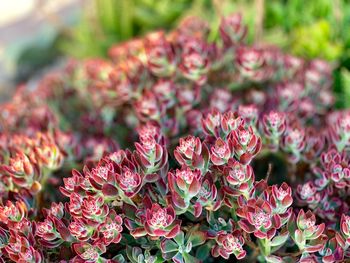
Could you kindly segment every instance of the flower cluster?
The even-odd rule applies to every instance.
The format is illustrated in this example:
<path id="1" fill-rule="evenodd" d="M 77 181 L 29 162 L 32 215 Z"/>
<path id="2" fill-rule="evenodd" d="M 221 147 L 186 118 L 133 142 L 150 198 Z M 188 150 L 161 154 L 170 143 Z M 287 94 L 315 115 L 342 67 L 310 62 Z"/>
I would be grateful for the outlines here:
<path id="1" fill-rule="evenodd" d="M 111 47 L 108 59 L 90 59 L 86 61 L 70 61 L 63 70 L 46 76 L 35 89 L 19 88 L 11 101 L 0 106 L 0 262 L 71 262 L 150 263 L 171 262 L 180 263 L 201 262 L 245 260 L 252 262 L 345 262 L 350 256 L 350 212 L 348 203 L 350 190 L 350 111 L 332 111 L 333 104 L 331 66 L 320 60 L 306 61 L 283 53 L 275 48 L 245 45 L 247 29 L 238 13 L 221 19 L 218 30 L 220 38 L 210 42 L 210 28 L 206 22 L 194 17 L 186 19 L 174 30 L 168 33 L 161 31 Z"/>

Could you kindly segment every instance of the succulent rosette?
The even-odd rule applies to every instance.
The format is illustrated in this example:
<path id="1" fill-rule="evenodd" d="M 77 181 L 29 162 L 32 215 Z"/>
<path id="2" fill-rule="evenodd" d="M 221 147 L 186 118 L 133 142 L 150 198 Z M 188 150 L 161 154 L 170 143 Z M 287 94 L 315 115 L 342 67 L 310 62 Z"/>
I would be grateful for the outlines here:
<path id="1" fill-rule="evenodd" d="M 349 145 L 350 135 L 350 115 L 347 111 L 346 113 L 342 114 L 339 115 L 337 120 L 335 121 L 334 125 L 331 126 L 329 130 L 330 138 L 336 146 L 338 151 L 342 151 L 344 149 Z"/>
<path id="2" fill-rule="evenodd" d="M 203 130 L 208 136 L 219 137 L 220 135 L 220 131 L 222 120 L 222 114 L 215 108 L 210 112 L 205 116 L 205 117 L 201 119 L 201 122 Z"/>
<path id="3" fill-rule="evenodd" d="M 5 251 L 8 256 L 12 261 L 17 262 L 28 262 L 32 263 L 37 262 L 44 262 L 43 259 L 42 254 L 33 247 L 32 244 L 25 236 L 17 235 L 14 233 L 12 233 L 9 238 L 9 242 L 5 248 Z"/>
<path id="4" fill-rule="evenodd" d="M 244 241 L 244 239 L 241 234 L 240 231 L 235 231 L 232 233 L 224 234 L 219 234 L 216 239 L 216 245 L 213 247 L 211 252 L 214 257 L 222 256 L 225 259 L 229 259 L 230 254 L 234 254 L 235 256 L 238 260 L 242 259 L 246 256 L 247 252 L 243 249 Z"/>
<path id="5" fill-rule="evenodd" d="M 242 15 L 238 13 L 234 13 L 230 15 L 221 19 L 219 30 L 221 37 L 226 47 L 230 47 L 235 45 L 242 41 L 244 38 L 247 32 L 247 28 L 243 23 L 242 19 Z"/>
<path id="6" fill-rule="evenodd" d="M 150 71 L 155 75 L 161 77 L 167 77 L 173 75 L 175 72 L 176 66 L 175 53 L 171 43 L 167 41 L 163 32 L 158 32 L 154 33 L 148 34 L 144 44 L 145 46 L 145 52 L 147 57 L 147 61 Z"/>
<path id="7" fill-rule="evenodd" d="M 155 172 L 161 169 L 167 162 L 167 155 L 165 147 L 158 143 L 154 137 L 149 135 L 144 135 L 140 137 L 140 143 L 135 143 L 135 146 L 137 150 L 138 156 L 140 160 L 141 165 L 143 166 L 146 174 L 150 174 Z"/>
<path id="8" fill-rule="evenodd" d="M 131 197 L 132 197 L 137 194 L 140 189 L 142 181 L 141 175 L 133 170 L 127 167 L 122 167 L 120 172 L 118 174 L 117 172 L 116 180 L 119 188 L 123 191 L 126 196 Z"/>
<path id="9" fill-rule="evenodd" d="M 231 159 L 228 164 L 224 169 L 224 174 L 226 177 L 226 181 L 228 182 L 229 186 L 225 188 L 226 192 L 230 195 L 237 196 L 243 195 L 247 199 L 249 198 L 249 194 L 253 187 L 254 179 L 254 173 L 252 167 L 248 165 L 244 165 L 232 159 Z"/>
<path id="10" fill-rule="evenodd" d="M 326 233 L 328 238 L 328 240 L 324 247 L 319 253 L 322 257 L 322 261 L 327 263 L 334 262 L 340 262 L 344 260 L 344 251 L 340 244 L 338 242 L 335 236 L 336 234 L 337 233 L 333 230 L 329 229 Z"/>
<path id="11" fill-rule="evenodd" d="M 201 40 L 196 38 L 186 39 L 182 47 L 183 51 L 179 67 L 182 74 L 185 78 L 195 82 L 195 83 L 199 85 L 203 85 L 207 80 L 207 73 L 209 69 L 210 65 L 208 50 L 205 43 Z"/>
<path id="12" fill-rule="evenodd" d="M 243 77 L 253 81 L 261 81 L 269 76 L 269 71 L 267 66 L 266 68 L 266 62 L 264 54 L 261 50 L 254 48 L 241 47 L 237 52 L 236 57 L 237 68 L 242 76 Z"/>
<path id="13" fill-rule="evenodd" d="M 109 211 L 109 207 L 105 204 L 103 196 L 87 196 L 87 197 L 83 199 L 81 206 L 81 211 L 82 217 L 86 220 L 91 224 L 100 223 L 104 221 Z"/>
<path id="14" fill-rule="evenodd" d="M 210 157 L 213 164 L 218 165 L 222 165 L 228 162 L 228 161 L 231 156 L 231 151 L 229 147 L 229 144 L 220 138 L 218 138 L 215 142 L 214 146 L 211 147 L 211 152 Z"/>
<path id="15" fill-rule="evenodd" d="M 245 125 L 245 123 L 242 117 L 237 114 L 236 112 L 228 111 L 222 115 L 221 123 L 221 127 L 223 131 L 226 135 L 233 131 L 237 130 L 240 127 Z"/>
<path id="16" fill-rule="evenodd" d="M 73 245 L 74 250 L 78 255 L 79 258 L 83 260 L 83 262 L 92 263 L 99 262 L 103 262 L 103 258 L 101 256 L 106 250 L 105 246 L 101 244 L 96 245 L 92 245 L 89 243 L 83 242 L 81 243 L 77 243 Z"/>
<path id="17" fill-rule="evenodd" d="M 12 182 L 19 187 L 23 187 L 37 191 L 37 188 L 40 188 L 40 184 L 35 180 L 39 180 L 40 175 L 39 166 L 34 163 L 30 159 L 26 154 L 22 152 L 17 152 L 9 161 L 9 165 L 5 165 L 1 168 L 6 172 L 10 174 Z"/>
<path id="18" fill-rule="evenodd" d="M 68 229 L 73 237 L 80 241 L 86 241 L 90 239 L 93 233 L 94 232 L 92 227 L 88 224 L 83 221 L 85 220 L 80 219 L 76 219 L 69 223 Z"/>
<path id="19" fill-rule="evenodd" d="M 314 214 L 310 211 L 305 212 L 301 209 L 298 214 L 297 219 L 293 213 L 288 223 L 288 230 L 292 238 L 298 246 L 300 250 L 313 253 L 322 249 L 327 239 L 326 235 L 323 233 L 325 229 L 325 224 L 316 225 L 316 218 Z"/>
<path id="20" fill-rule="evenodd" d="M 243 164 L 249 164 L 254 156 L 258 154 L 261 149 L 262 145 L 261 139 L 258 135 L 257 136 L 250 125 L 247 129 L 241 126 L 235 130 L 231 133 L 229 138 L 231 146 L 234 150 L 235 157 Z"/>
<path id="21" fill-rule="evenodd" d="M 58 246 L 62 244 L 64 241 L 61 235 L 57 229 L 57 225 L 59 224 L 55 218 L 48 217 L 42 222 L 38 222 L 36 226 L 36 236 L 40 237 L 40 243 L 44 246 L 49 248 L 53 248 Z"/>
<path id="22" fill-rule="evenodd" d="M 273 215 L 273 211 L 272 207 L 266 200 L 260 199 L 251 199 L 246 202 L 246 204 L 241 204 L 237 211 L 237 215 L 242 218 L 238 223 L 239 225 L 245 232 L 252 233 L 258 238 L 262 239 L 266 238 L 271 239 L 275 234 L 277 229 L 281 227 L 282 223 L 278 214 Z"/>
<path id="23" fill-rule="evenodd" d="M 171 197 L 174 207 L 177 211 L 178 214 L 181 211 L 187 211 L 190 204 L 191 199 L 196 196 L 199 192 L 201 188 L 202 179 L 202 175 L 200 170 L 196 169 L 193 171 L 188 167 L 183 167 L 181 170 L 177 169 L 176 171 L 168 173 L 168 182 L 171 193 Z"/>
<path id="24" fill-rule="evenodd" d="M 219 195 L 218 190 L 214 183 L 210 180 L 209 179 L 205 179 L 202 184 L 198 193 L 195 207 L 195 214 L 198 215 L 201 213 L 203 208 L 204 208 L 209 211 L 214 211 L 218 210 L 221 206 L 223 201 L 221 196 Z"/>
<path id="25" fill-rule="evenodd" d="M 238 115 L 242 117 L 246 124 L 246 125 L 254 127 L 256 126 L 256 123 L 258 119 L 259 111 L 256 105 L 254 104 L 251 104 L 247 105 L 239 105 L 238 110 Z"/>
<path id="26" fill-rule="evenodd" d="M 102 242 L 106 245 L 108 245 L 112 243 L 119 243 L 122 237 L 121 233 L 123 229 L 122 226 L 123 222 L 122 218 L 118 215 L 116 214 L 115 210 L 111 210 L 108 215 L 104 222 L 98 227 L 98 230 L 102 237 Z"/>
<path id="27" fill-rule="evenodd" d="M 273 208 L 275 212 L 280 213 L 286 213 L 287 209 L 292 205 L 293 201 L 292 194 L 292 190 L 290 186 L 288 186 L 288 184 L 284 182 L 278 187 L 277 185 L 273 185 L 271 190 L 271 194 L 266 196 L 270 201 Z"/>
<path id="28" fill-rule="evenodd" d="M 350 216 L 343 214 L 342 214 L 340 222 L 340 233 L 336 233 L 336 239 L 339 245 L 346 251 L 350 246 Z"/>
<path id="29" fill-rule="evenodd" d="M 283 138 L 282 146 L 284 150 L 285 151 L 290 154 L 290 158 L 289 156 L 290 161 L 294 163 L 299 161 L 301 154 L 305 147 L 305 131 L 302 129 L 297 127 L 293 128 L 291 127 L 290 129 L 286 130 L 285 134 Z"/>
<path id="30" fill-rule="evenodd" d="M 26 204 L 22 201 L 18 201 L 14 204 L 13 202 L 9 201 L 7 201 L 6 206 L 0 206 L 0 218 L 2 222 L 10 224 L 14 223 L 19 222 L 25 217 L 28 211 Z"/>
<path id="31" fill-rule="evenodd" d="M 263 130 L 268 140 L 268 144 L 271 149 L 275 151 L 277 151 L 279 146 L 279 143 L 282 137 L 282 136 L 286 129 L 287 124 L 286 123 L 286 117 L 284 113 L 283 112 L 279 112 L 271 111 L 271 112 L 263 116 Z"/>
<path id="32" fill-rule="evenodd" d="M 206 145 L 197 137 L 196 137 L 190 135 L 184 138 L 180 138 L 179 142 L 179 146 L 177 146 L 174 152 L 174 156 L 180 165 L 185 165 L 191 168 L 196 168 L 202 171 L 206 171 L 208 165 L 209 159 L 209 151 Z"/>
<path id="33" fill-rule="evenodd" d="M 128 211 L 129 218 L 126 219 L 125 222 L 126 227 L 130 230 L 130 232 L 135 238 L 147 235 L 152 239 L 158 239 L 161 237 L 172 238 L 176 236 L 180 230 L 181 220 L 176 219 L 176 214 L 174 208 L 171 206 L 163 207 L 156 203 L 151 203 L 150 197 L 144 197 L 144 208 L 137 210 L 133 212 Z M 130 206 L 125 209 L 132 209 Z"/>

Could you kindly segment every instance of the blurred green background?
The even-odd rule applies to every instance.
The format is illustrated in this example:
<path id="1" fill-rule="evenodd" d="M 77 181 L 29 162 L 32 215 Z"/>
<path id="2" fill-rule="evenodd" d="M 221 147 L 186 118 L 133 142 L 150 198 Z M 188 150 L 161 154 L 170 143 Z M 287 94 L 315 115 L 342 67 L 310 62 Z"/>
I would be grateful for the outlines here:
<path id="1" fill-rule="evenodd" d="M 40 45 L 31 45 L 18 57 L 17 66 L 17 72 L 23 74 L 17 79 L 24 80 L 33 73 L 33 69 L 42 67 L 46 63 L 45 59 L 39 63 L 36 54 L 41 53 L 47 54 L 47 64 L 53 61 L 59 56 L 72 56 L 77 58 L 106 57 L 108 48 L 113 44 L 144 34 L 149 31 L 159 29 L 169 30 L 178 24 L 182 18 L 192 15 L 200 16 L 208 20 L 214 30 L 209 37 L 213 41 L 217 36 L 217 28 L 220 16 L 229 14 L 233 12 L 241 12 L 249 28 L 248 43 L 253 43 L 277 45 L 287 52 L 307 59 L 322 58 L 332 63 L 335 67 L 334 74 L 335 83 L 334 88 L 337 95 L 337 107 L 350 107 L 350 1 L 345 0 L 206 0 L 89 0 L 83 1 L 80 11 L 74 18 L 69 26 L 57 27 L 57 33 L 48 41 L 43 44 L 39 39 Z M 26 71 L 23 67 L 31 69 Z"/>

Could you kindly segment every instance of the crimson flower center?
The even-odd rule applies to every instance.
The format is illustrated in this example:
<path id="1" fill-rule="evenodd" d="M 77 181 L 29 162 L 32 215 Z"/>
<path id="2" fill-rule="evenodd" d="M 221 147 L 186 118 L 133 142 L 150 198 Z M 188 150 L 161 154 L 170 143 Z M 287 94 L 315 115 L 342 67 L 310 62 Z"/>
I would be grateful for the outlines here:
<path id="1" fill-rule="evenodd" d="M 180 146 L 180 150 L 184 152 L 186 152 L 189 148 L 192 152 L 194 150 L 195 144 L 195 139 L 193 138 L 188 138 L 188 139 L 181 142 Z"/>
<path id="2" fill-rule="evenodd" d="M 305 222 L 305 226 L 306 224 L 307 228 L 311 228 L 311 227 L 315 226 L 315 221 L 311 219 L 306 219 Z"/>
<path id="3" fill-rule="evenodd" d="M 301 190 L 301 195 L 303 199 L 307 198 L 312 196 L 316 191 L 310 184 L 304 184 Z"/>
<path id="4" fill-rule="evenodd" d="M 99 258 L 99 254 L 92 248 L 88 248 L 82 255 L 82 257 L 86 259 L 97 260 Z"/>
<path id="5" fill-rule="evenodd" d="M 248 131 L 241 131 L 239 135 L 241 144 L 244 145 L 246 145 L 247 144 L 249 140 L 251 135 L 250 134 Z"/>
<path id="6" fill-rule="evenodd" d="M 183 171 L 177 171 L 176 175 L 178 176 L 176 177 L 182 178 L 186 183 L 187 184 L 191 184 L 193 180 L 194 176 L 193 172 L 190 170 L 185 170 Z"/>
<path id="7" fill-rule="evenodd" d="M 240 244 L 239 239 L 235 237 L 230 235 L 231 236 L 227 236 L 227 238 L 223 241 L 223 245 L 226 250 L 231 251 L 235 251 L 240 250 L 242 249 L 242 245 Z"/>
<path id="8" fill-rule="evenodd" d="M 270 216 L 264 212 L 262 211 L 258 212 L 253 215 L 253 221 L 255 226 L 259 228 L 269 222 L 270 218 Z"/>
<path id="9" fill-rule="evenodd" d="M 166 209 L 159 209 L 159 210 L 153 213 L 151 220 L 152 225 L 156 226 L 160 226 L 163 227 L 167 225 L 167 214 L 165 210 Z"/>
<path id="10" fill-rule="evenodd" d="M 128 186 L 131 187 L 136 187 L 137 185 L 137 183 L 135 179 L 135 174 L 130 171 L 131 170 L 127 170 L 123 173 L 122 182 L 123 184 Z"/>
<path id="11" fill-rule="evenodd" d="M 239 180 L 240 181 L 242 181 L 244 179 L 245 175 L 245 174 L 242 170 L 238 169 L 232 169 L 234 170 L 230 170 L 229 174 L 230 176 L 235 178 Z"/>

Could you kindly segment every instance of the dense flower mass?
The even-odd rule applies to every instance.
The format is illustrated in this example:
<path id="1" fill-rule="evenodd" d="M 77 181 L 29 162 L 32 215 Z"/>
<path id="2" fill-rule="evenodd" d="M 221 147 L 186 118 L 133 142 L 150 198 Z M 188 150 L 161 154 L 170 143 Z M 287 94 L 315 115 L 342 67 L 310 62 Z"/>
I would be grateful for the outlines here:
<path id="1" fill-rule="evenodd" d="M 0 262 L 77 262 L 152 263 L 169 262 L 182 263 L 244 260 L 248 262 L 346 262 L 350 256 L 350 213 L 349 209 L 350 177 L 350 111 L 333 111 L 331 66 L 320 60 L 306 61 L 283 53 L 272 47 L 245 45 L 246 28 L 239 13 L 222 18 L 218 30 L 220 38 L 210 43 L 210 28 L 205 21 L 192 17 L 182 22 L 177 29 L 168 33 L 160 31 L 111 47 L 108 60 L 96 59 L 69 62 L 63 70 L 46 76 L 35 89 L 19 88 L 11 101 L 0 106 Z"/>

